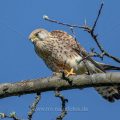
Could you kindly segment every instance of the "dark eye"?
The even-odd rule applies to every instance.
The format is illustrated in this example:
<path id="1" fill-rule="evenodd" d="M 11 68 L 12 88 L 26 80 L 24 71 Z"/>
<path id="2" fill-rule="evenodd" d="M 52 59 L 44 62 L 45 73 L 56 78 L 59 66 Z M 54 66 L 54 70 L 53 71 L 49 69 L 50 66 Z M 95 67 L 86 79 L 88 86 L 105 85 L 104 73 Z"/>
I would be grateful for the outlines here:
<path id="1" fill-rule="evenodd" d="M 36 33 L 35 36 L 38 37 L 38 33 Z"/>

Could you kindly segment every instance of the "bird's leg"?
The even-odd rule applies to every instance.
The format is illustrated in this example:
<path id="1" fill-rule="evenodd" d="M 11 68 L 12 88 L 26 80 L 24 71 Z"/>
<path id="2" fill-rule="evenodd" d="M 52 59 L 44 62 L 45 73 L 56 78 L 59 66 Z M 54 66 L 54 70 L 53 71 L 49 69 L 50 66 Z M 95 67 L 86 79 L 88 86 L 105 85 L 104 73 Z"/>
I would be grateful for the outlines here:
<path id="1" fill-rule="evenodd" d="M 66 75 L 66 77 L 69 77 L 71 75 L 76 75 L 76 73 L 75 73 L 73 68 L 71 68 L 70 71 L 66 70 L 64 70 L 64 71 Z"/>

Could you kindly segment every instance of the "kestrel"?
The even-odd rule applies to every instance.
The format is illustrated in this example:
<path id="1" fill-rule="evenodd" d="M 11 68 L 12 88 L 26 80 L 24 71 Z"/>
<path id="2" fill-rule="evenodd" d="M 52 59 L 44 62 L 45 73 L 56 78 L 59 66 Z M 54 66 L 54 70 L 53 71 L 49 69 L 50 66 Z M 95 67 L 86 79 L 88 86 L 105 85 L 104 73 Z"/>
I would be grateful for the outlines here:
<path id="1" fill-rule="evenodd" d="M 58 73 L 62 71 L 64 71 L 66 74 L 68 76 L 72 74 L 84 74 L 88 73 L 90 74 L 101 73 L 105 72 L 104 70 L 111 68 L 111 69 L 115 69 L 116 67 L 108 65 L 103 64 L 95 61 L 90 57 L 89 57 L 87 52 L 86 51 L 72 36 L 67 33 L 63 31 L 57 30 L 51 31 L 53 32 L 48 32 L 47 30 L 43 29 L 35 29 L 29 36 L 29 38 L 34 45 L 35 51 L 39 57 L 41 57 L 49 68 L 54 72 Z M 120 90 L 118 86 L 114 86 L 110 87 L 108 86 L 104 86 L 106 87 L 95 87 L 99 94 L 101 94 L 103 97 L 104 98 L 110 102 L 114 102 L 115 100 L 120 99 Z"/>

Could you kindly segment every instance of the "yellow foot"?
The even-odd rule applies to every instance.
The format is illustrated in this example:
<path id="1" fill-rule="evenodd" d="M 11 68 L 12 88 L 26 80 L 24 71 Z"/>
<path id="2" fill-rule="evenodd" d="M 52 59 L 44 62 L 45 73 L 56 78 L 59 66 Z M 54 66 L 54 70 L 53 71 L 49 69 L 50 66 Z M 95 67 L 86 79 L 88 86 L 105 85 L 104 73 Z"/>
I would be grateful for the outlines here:
<path id="1" fill-rule="evenodd" d="M 71 75 L 76 75 L 76 73 L 74 73 L 74 69 L 73 68 L 69 71 L 65 70 L 64 73 L 65 71 L 66 77 L 69 77 Z"/>

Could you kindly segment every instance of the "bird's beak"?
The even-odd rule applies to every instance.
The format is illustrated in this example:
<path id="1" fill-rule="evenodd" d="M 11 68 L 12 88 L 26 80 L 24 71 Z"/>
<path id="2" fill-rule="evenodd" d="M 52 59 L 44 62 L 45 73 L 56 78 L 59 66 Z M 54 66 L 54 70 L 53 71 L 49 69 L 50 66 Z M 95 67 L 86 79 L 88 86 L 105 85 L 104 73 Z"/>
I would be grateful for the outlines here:
<path id="1" fill-rule="evenodd" d="M 29 41 L 30 39 L 33 43 L 34 41 L 37 37 L 34 35 L 30 36 L 29 37 Z"/>

